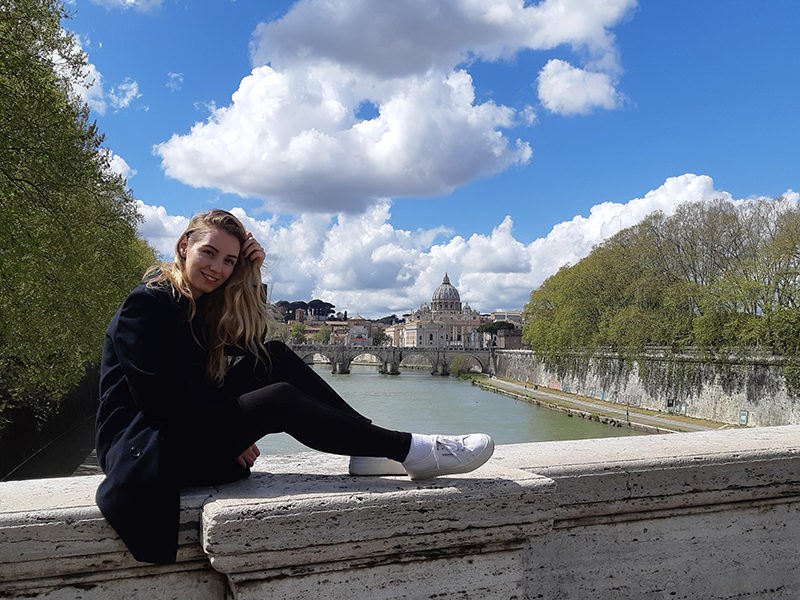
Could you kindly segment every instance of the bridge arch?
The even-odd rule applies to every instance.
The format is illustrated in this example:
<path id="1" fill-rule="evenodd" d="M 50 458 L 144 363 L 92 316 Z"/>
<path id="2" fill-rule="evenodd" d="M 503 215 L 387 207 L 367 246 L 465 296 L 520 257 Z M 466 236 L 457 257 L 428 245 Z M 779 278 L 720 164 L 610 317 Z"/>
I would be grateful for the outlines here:
<path id="1" fill-rule="evenodd" d="M 304 361 L 309 362 L 317 354 L 331 362 L 333 374 L 349 374 L 352 362 L 359 356 L 368 355 L 376 357 L 380 361 L 379 371 L 388 374 L 400 374 L 400 364 L 404 359 L 414 356 L 422 357 L 430 363 L 433 375 L 448 375 L 450 362 L 458 355 L 464 355 L 477 362 L 482 372 L 489 373 L 494 372 L 494 348 L 467 348 L 447 346 L 443 347 L 408 347 L 386 346 L 354 346 L 319 344 L 306 345 L 289 345 Z"/>

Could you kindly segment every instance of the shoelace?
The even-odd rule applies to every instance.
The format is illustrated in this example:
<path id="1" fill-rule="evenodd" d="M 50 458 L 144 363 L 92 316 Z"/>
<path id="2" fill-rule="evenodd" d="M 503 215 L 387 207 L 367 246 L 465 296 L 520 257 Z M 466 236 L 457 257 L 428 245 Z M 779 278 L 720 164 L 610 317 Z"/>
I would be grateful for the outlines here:
<path id="1" fill-rule="evenodd" d="M 457 453 L 466 450 L 461 439 L 453 440 L 449 440 L 440 436 L 436 436 L 434 444 L 435 447 L 434 456 L 436 462 L 437 468 L 440 468 L 439 459 L 440 454 L 439 449 L 440 447 L 456 458 L 459 462 L 463 461 Z"/>

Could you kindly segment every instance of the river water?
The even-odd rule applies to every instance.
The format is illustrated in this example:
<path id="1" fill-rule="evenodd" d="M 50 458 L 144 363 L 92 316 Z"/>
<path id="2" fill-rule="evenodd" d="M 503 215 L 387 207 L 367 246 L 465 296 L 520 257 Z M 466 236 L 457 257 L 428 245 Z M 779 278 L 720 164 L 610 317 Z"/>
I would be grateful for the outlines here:
<path id="1" fill-rule="evenodd" d="M 642 435 L 638 432 L 625 428 L 613 427 L 585 419 L 572 418 L 563 413 L 543 408 L 480 389 L 466 381 L 451 377 L 433 376 L 426 370 L 405 370 L 399 375 L 380 375 L 374 366 L 352 366 L 350 375 L 331 375 L 329 365 L 315 365 L 315 370 L 343 397 L 357 410 L 369 418 L 377 425 L 392 429 L 422 433 L 457 434 L 475 432 L 488 433 L 498 444 Z M 307 451 L 306 447 L 284 433 L 267 436 L 257 443 L 261 452 L 267 454 Z"/>

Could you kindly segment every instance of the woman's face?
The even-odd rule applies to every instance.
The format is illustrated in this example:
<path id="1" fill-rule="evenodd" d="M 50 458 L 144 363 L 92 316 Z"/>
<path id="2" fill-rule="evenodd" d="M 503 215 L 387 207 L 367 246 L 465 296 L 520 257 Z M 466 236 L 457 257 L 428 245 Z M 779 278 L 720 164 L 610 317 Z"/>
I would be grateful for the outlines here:
<path id="1" fill-rule="evenodd" d="M 191 242 L 184 237 L 179 244 L 179 251 L 186 260 L 185 267 L 185 274 L 190 288 L 195 298 L 199 298 L 203 293 L 210 293 L 222 286 L 232 274 L 235 266 L 239 259 L 241 244 L 235 236 L 213 227 L 210 231 L 194 233 Z"/>

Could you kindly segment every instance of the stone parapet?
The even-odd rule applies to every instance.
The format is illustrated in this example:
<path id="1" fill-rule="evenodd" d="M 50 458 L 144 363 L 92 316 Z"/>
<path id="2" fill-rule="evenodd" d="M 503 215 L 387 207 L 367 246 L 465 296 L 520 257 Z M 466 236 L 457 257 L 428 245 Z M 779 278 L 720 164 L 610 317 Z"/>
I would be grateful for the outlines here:
<path id="1" fill-rule="evenodd" d="M 0 597 L 53 599 L 190 598 L 198 600 L 320 598 L 335 600 L 414 598 L 793 598 L 800 597 L 800 548 L 800 425 L 742 430 L 498 446 L 494 459 L 475 473 L 414 483 L 403 477 L 361 478 L 347 476 L 347 459 L 314 453 L 261 457 L 251 479 L 223 487 L 186 490 L 183 495 L 180 555 L 176 565 L 156 566 L 134 562 L 92 501 L 99 476 L 0 483 Z"/>

